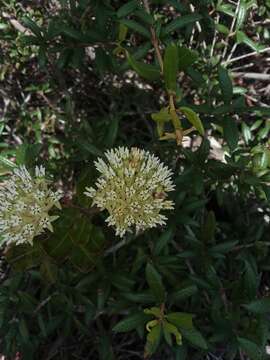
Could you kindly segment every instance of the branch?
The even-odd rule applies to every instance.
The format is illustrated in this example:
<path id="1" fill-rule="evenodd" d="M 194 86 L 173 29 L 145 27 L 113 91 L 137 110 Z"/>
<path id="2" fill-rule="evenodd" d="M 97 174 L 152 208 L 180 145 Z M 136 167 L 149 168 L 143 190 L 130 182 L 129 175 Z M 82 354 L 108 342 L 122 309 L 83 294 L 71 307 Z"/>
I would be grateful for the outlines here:
<path id="1" fill-rule="evenodd" d="M 160 67 L 162 75 L 163 73 L 163 61 L 159 46 L 159 42 L 157 37 L 156 34 L 155 30 L 151 25 L 150 30 L 152 38 L 152 43 L 154 47 L 157 57 Z M 148 0 L 143 0 L 144 7 L 147 13 L 150 14 L 151 14 L 150 7 Z"/>
<path id="2" fill-rule="evenodd" d="M 256 51 L 248 53 L 249 54 L 242 55 L 238 57 L 233 58 L 224 62 L 223 61 L 223 65 L 225 65 L 241 60 L 246 58 L 249 57 L 260 54 L 270 51 L 270 47 L 266 47 L 268 48 L 265 48 L 261 50 Z"/>
<path id="3" fill-rule="evenodd" d="M 244 72 L 233 72 L 231 73 L 232 77 L 237 77 L 247 79 L 253 79 L 261 81 L 270 81 L 270 74 L 253 73 L 253 72 L 248 73 Z"/>
<path id="4" fill-rule="evenodd" d="M 2 12 L 2 15 L 5 20 L 8 20 L 13 27 L 20 32 L 24 33 L 28 35 L 32 33 L 31 32 L 15 19 L 10 16 L 10 15 L 5 12 Z"/>

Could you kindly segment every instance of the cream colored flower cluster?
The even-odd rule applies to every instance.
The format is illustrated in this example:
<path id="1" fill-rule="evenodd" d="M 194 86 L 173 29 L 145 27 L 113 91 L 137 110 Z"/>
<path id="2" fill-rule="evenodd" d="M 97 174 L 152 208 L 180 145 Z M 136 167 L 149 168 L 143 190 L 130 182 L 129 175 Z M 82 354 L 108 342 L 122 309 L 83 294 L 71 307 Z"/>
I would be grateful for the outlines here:
<path id="1" fill-rule="evenodd" d="M 25 167 L 21 166 L 16 169 L 11 177 L 0 189 L 0 243 L 11 244 L 19 244 L 26 243 L 33 244 L 33 238 L 37 235 L 41 234 L 45 229 L 53 230 L 51 222 L 55 220 L 58 216 L 51 216 L 47 213 L 54 206 L 61 208 L 59 201 L 62 195 L 60 191 L 54 192 L 48 188 L 48 182 L 45 178 L 45 169 L 41 166 L 35 168 L 35 175 L 33 178 Z"/>
<path id="2" fill-rule="evenodd" d="M 101 174 L 96 183 L 96 190 L 92 187 L 86 189 L 85 194 L 93 199 L 93 204 L 102 210 L 106 209 L 110 213 L 106 221 L 109 226 L 113 226 L 116 230 L 116 235 L 123 237 L 126 232 L 132 232 L 134 229 L 137 233 L 146 229 L 155 227 L 159 225 L 165 225 L 167 217 L 159 212 L 163 210 L 170 210 L 174 208 L 174 204 L 172 200 L 167 200 L 167 193 L 174 190 L 174 185 L 171 179 L 172 173 L 158 158 L 147 151 L 136 148 L 119 147 L 115 149 L 109 150 L 105 153 L 106 161 L 100 158 L 95 163 L 96 168 Z"/>

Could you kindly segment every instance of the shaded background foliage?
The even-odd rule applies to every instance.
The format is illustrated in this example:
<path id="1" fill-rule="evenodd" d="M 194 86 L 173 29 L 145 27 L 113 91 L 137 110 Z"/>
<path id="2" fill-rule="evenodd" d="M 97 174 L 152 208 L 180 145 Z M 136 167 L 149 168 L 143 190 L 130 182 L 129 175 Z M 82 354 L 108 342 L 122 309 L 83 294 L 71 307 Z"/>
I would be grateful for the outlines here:
<path id="1" fill-rule="evenodd" d="M 269 47 L 269 1 L 151 1 L 151 14 L 147 13 L 139 1 L 22 1 L 2 0 L 0 30 L 1 44 L 1 175 L 9 175 L 11 161 L 31 167 L 37 163 L 44 163 L 58 185 L 64 188 L 63 210 L 52 235 L 44 235 L 36 241 L 33 248 L 22 246 L 5 250 L 0 293 L 0 325 L 1 351 L 11 359 L 18 351 L 24 359 L 134 359 L 150 356 L 154 359 L 267 359 L 265 348 L 269 338 L 268 250 L 269 246 L 269 174 L 270 158 L 268 137 L 269 131 Z M 111 229 L 104 227 L 104 215 L 93 212 L 88 201 L 83 195 L 84 187 L 94 182 L 97 175 L 92 162 L 108 148 L 119 145 L 138 146 L 153 151 L 174 170 L 177 189 L 174 195 L 176 209 L 170 215 L 167 227 L 128 237 L 121 245 Z M 168 106 L 167 93 L 151 38 L 151 26 L 158 36 L 161 55 L 173 41 L 179 49 L 178 73 L 175 100 L 176 107 L 188 107 L 199 115 L 206 133 L 201 137 L 197 131 L 185 137 L 181 147 L 176 146 L 175 140 L 160 141 L 157 126 L 151 115 Z M 169 335 L 146 331 L 145 324 L 156 317 L 143 311 L 152 307 L 158 307 L 163 315 L 185 313 L 174 323 L 184 339 L 180 347 Z M 190 128 L 189 118 L 183 118 L 183 129 Z M 166 131 L 173 132 L 173 125 L 165 123 Z"/>

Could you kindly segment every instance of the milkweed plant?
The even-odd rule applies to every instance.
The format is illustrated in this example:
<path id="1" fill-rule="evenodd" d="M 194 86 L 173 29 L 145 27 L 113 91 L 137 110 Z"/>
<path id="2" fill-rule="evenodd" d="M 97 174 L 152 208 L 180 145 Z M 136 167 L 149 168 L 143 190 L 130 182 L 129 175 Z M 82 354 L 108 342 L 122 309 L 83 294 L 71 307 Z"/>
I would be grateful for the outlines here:
<path id="1" fill-rule="evenodd" d="M 174 206 L 173 201 L 167 199 L 168 193 L 176 188 L 172 181 L 172 171 L 160 161 L 158 157 L 144 150 L 136 148 L 119 147 L 105 152 L 106 163 L 101 157 L 94 164 L 100 175 L 96 183 L 96 190 L 92 187 L 86 187 L 85 195 L 92 198 L 92 205 L 96 205 L 101 210 L 107 210 L 109 214 L 106 220 L 109 226 L 113 226 L 118 236 L 123 237 L 126 233 L 134 230 L 138 233 L 157 226 L 166 224 L 167 217 L 159 212 L 166 210 L 173 210 Z M 3 243 L 7 245 L 28 243 L 33 246 L 33 239 L 47 229 L 53 231 L 52 223 L 59 217 L 50 215 L 49 212 L 54 206 L 61 210 L 60 200 L 63 192 L 50 189 L 48 181 L 45 177 L 45 168 L 41 166 L 35 168 L 35 173 L 32 177 L 25 166 L 21 166 L 13 171 L 13 175 L 0 188 L 1 209 L 0 218 L 0 229 Z"/>
<path id="2" fill-rule="evenodd" d="M 0 356 L 5 355 L 7 359 L 21 358 L 26 360 L 84 358 L 94 360 L 125 359 L 155 359 L 200 359 L 263 360 L 269 357 L 270 326 L 269 269 L 270 170 L 269 117 L 269 31 L 266 25 L 270 15 L 269 1 L 227 0 L 210 1 L 142 0 L 100 0 L 24 2 L 5 0 L 1 6 L 1 40 L 3 60 L 0 67 L 1 92 L 0 159 Z"/>

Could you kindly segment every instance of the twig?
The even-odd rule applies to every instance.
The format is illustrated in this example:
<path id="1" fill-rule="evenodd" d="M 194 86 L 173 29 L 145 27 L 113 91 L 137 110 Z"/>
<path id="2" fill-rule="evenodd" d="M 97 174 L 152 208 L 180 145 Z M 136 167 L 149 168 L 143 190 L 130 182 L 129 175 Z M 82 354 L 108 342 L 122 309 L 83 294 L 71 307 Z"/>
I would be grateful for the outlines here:
<path id="1" fill-rule="evenodd" d="M 245 94 L 244 95 L 245 97 L 251 101 L 256 103 L 260 105 L 261 106 L 267 107 L 268 109 L 269 105 L 263 102 L 262 102 L 259 100 L 249 95 Z"/>
<path id="2" fill-rule="evenodd" d="M 257 243 L 250 243 L 252 244 L 240 245 L 235 247 L 230 251 L 238 251 L 244 249 L 251 248 L 257 246 Z M 263 245 L 268 247 L 270 246 L 270 242 L 263 242 Z"/>
<path id="3" fill-rule="evenodd" d="M 218 35 L 218 32 L 216 28 L 214 34 L 214 35 L 211 47 L 210 53 L 210 57 L 213 57 L 214 50 Z M 218 13 L 216 20 L 216 24 L 219 24 L 220 15 Z"/>
<path id="4" fill-rule="evenodd" d="M 201 25 L 200 25 L 199 21 L 196 21 L 196 26 L 199 33 L 203 32 L 202 31 Z M 196 12 L 195 11 L 195 9 L 193 5 L 191 4 L 190 3 L 190 8 L 192 13 Z M 203 40 L 202 44 L 204 49 L 207 49 L 207 46 L 205 41 Z"/>
<path id="5" fill-rule="evenodd" d="M 54 295 L 55 296 L 59 294 L 59 292 L 56 292 L 54 293 L 49 296 L 38 305 L 34 311 L 32 315 L 33 316 L 34 316 L 39 312 L 41 308 L 45 306 L 51 299 Z"/>
<path id="6" fill-rule="evenodd" d="M 227 59 L 228 62 L 232 57 L 238 45 L 237 41 L 233 46 Z"/>
<path id="7" fill-rule="evenodd" d="M 10 16 L 10 15 L 5 12 L 2 12 L 2 15 L 5 20 L 8 20 L 13 27 L 20 32 L 24 33 L 28 35 L 32 33 L 31 32 L 15 19 Z"/>
<path id="8" fill-rule="evenodd" d="M 225 55 L 226 56 L 229 44 L 230 37 L 231 37 L 234 31 L 234 28 L 236 21 L 240 6 L 240 0 L 238 0 L 236 8 L 235 16 L 233 18 L 229 32 L 225 40 L 225 44 L 222 56 L 223 59 L 225 59 Z"/>
<path id="9" fill-rule="evenodd" d="M 236 67 L 231 69 L 231 72 L 237 72 L 239 70 L 243 71 L 241 70 L 246 69 L 254 66 L 254 62 L 251 62 L 251 63 L 239 66 Z"/>
<path id="10" fill-rule="evenodd" d="M 159 46 L 159 42 L 157 37 L 156 34 L 155 30 L 151 25 L 150 30 L 152 38 L 152 43 L 154 47 L 157 57 L 160 67 L 162 75 L 163 73 L 163 61 Z M 148 0 L 143 0 L 143 2 L 145 9 L 148 14 L 151 14 L 150 7 Z"/>
<path id="11" fill-rule="evenodd" d="M 245 360 L 244 354 L 243 353 L 241 349 L 239 350 L 240 360 Z"/>
<path id="12" fill-rule="evenodd" d="M 109 248 L 104 252 L 104 256 L 108 256 L 109 254 L 114 253 L 119 249 L 127 244 L 127 242 L 126 238 L 124 239 L 116 244 L 117 245 L 114 245 Z"/>
<path id="13" fill-rule="evenodd" d="M 232 77 L 236 77 L 248 79 L 253 79 L 263 81 L 269 81 L 270 79 L 270 74 L 253 73 L 253 72 L 248 73 L 244 72 L 233 72 L 231 73 Z"/>
<path id="14" fill-rule="evenodd" d="M 223 65 L 225 65 L 241 60 L 246 58 L 249 57 L 260 54 L 270 51 L 270 47 L 267 47 L 267 48 L 260 50 L 248 53 L 249 54 L 242 55 L 235 58 L 233 58 L 228 61 L 223 62 Z"/>

